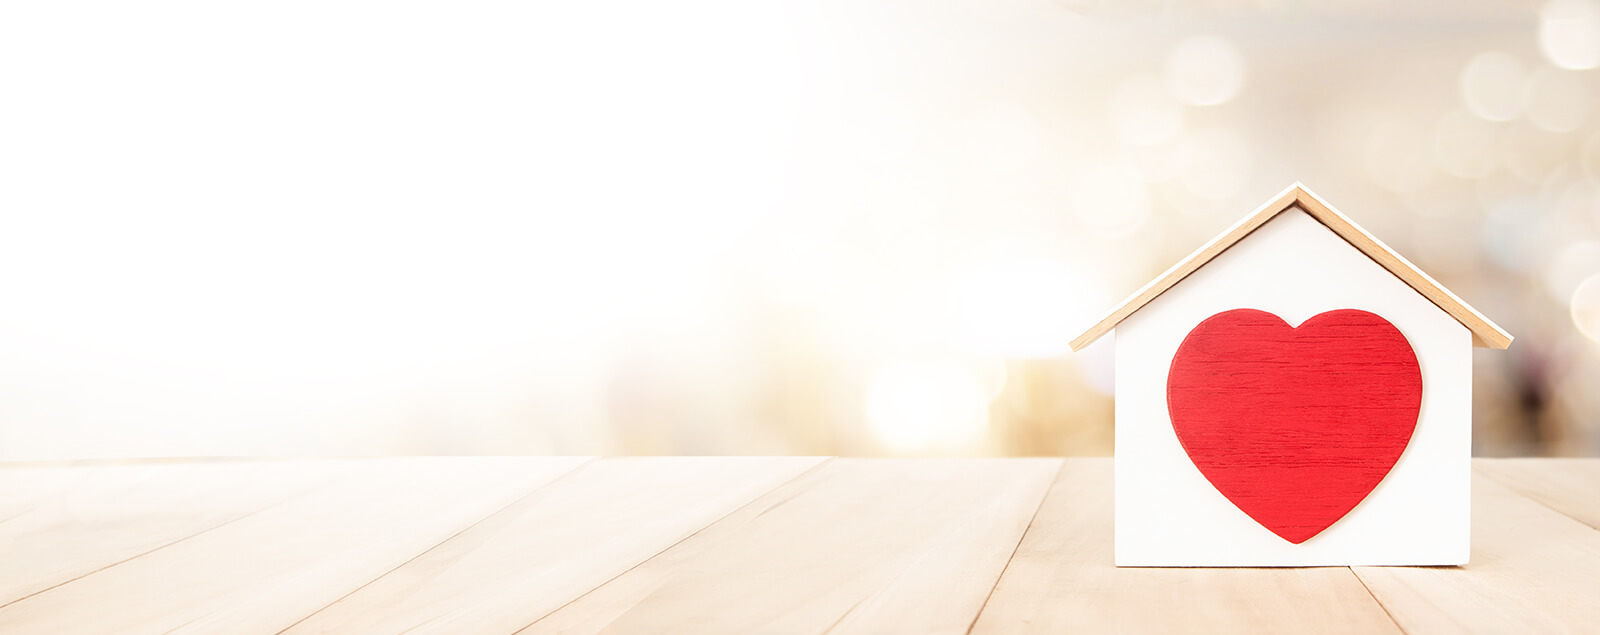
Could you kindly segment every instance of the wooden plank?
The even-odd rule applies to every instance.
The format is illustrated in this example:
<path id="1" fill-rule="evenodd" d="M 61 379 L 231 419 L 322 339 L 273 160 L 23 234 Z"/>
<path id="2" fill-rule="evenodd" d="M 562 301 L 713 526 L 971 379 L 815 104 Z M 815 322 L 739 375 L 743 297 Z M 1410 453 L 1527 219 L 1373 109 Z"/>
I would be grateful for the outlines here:
<path id="1" fill-rule="evenodd" d="M 80 480 L 95 470 L 94 466 L 73 466 L 0 463 L 0 525 L 58 498 Z"/>
<path id="2" fill-rule="evenodd" d="M 965 633 L 1023 533 L 1060 464 L 1060 459 L 872 460 L 841 459 L 773 492 L 524 629 L 532 633 L 751 633 L 755 632 L 830 633 L 864 632 Z"/>
<path id="3" fill-rule="evenodd" d="M 1572 459 L 1539 458 L 1535 459 L 1479 459 L 1474 461 L 1475 468 L 1500 483 L 1534 500 L 1596 529 L 1600 529 L 1600 459 Z"/>
<path id="4" fill-rule="evenodd" d="M 382 632 L 510 633 L 553 611 L 825 461 L 821 458 L 679 458 L 608 459 L 594 463 L 514 504 L 295 625 L 288 633 Z"/>
<path id="5" fill-rule="evenodd" d="M 247 461 L 231 462 L 126 463 L 65 467 L 0 467 L 0 545 L 5 545 L 5 557 L 0 559 L 0 607 L 55 586 L 242 518 L 332 479 L 341 464 L 330 461 Z"/>
<path id="6" fill-rule="evenodd" d="M 1348 568 L 1261 569 L 1115 568 L 1112 553 L 1112 464 L 1110 459 L 1068 459 L 1022 542 L 974 626 L 973 634 L 1031 632 L 1049 633 L 1174 632 L 1255 633 L 1399 633 L 1396 626 Z"/>
<path id="7" fill-rule="evenodd" d="M 1471 563 L 1458 567 L 1414 568 L 1355 568 L 1356 572 L 1397 622 L 1409 632 L 1591 632 L 1600 620 L 1600 532 L 1540 504 L 1481 474 L 1474 474 L 1473 547 Z"/>
<path id="8" fill-rule="evenodd" d="M 0 632 L 83 633 L 156 633 L 177 630 L 238 633 L 275 633 L 582 464 L 587 458 L 500 458 L 478 457 L 364 460 L 339 462 L 350 473 L 333 484 L 0 608 Z"/>

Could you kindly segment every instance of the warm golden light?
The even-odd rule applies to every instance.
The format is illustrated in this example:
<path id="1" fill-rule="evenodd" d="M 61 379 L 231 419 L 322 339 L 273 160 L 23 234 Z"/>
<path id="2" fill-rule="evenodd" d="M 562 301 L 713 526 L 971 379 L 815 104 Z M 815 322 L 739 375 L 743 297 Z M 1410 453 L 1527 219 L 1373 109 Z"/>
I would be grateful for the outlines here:
<path id="1" fill-rule="evenodd" d="M 1224 103 L 1234 98 L 1243 87 L 1246 77 L 1244 57 L 1233 43 L 1221 37 L 1201 35 L 1189 37 L 1178 43 L 1167 59 L 1165 77 L 1168 86 L 1174 95 L 1185 103 L 1198 106 L 1210 106 Z"/>
<path id="2" fill-rule="evenodd" d="M 871 429 L 888 450 L 895 453 L 971 450 L 981 446 L 987 422 L 987 402 L 981 381 L 968 370 L 952 362 L 891 365 L 873 373 L 866 396 L 866 416 Z"/>
<path id="3" fill-rule="evenodd" d="M 1550 0 L 1540 10 L 1539 33 L 1539 44 L 1542 51 L 1550 62 L 1561 68 L 1579 70 L 1600 67 L 1600 7 L 1589 0 Z"/>
<path id="4" fill-rule="evenodd" d="M 1500 121 L 1514 119 L 1520 114 L 1522 106 L 1522 86 L 1525 76 L 1524 66 L 1514 57 L 1501 51 L 1489 51 L 1474 56 L 1463 70 L 1460 77 L 1460 91 L 1466 106 L 1474 114 L 1487 120 Z"/>
<path id="5" fill-rule="evenodd" d="M 1600 376 L 1600 355 L 1560 343 L 1590 329 L 1600 240 L 1600 22 L 1593 0 L 1449 5 L 1231 3 L 1229 7 L 1055 2 L 806 3 L 787 0 L 585 3 L 287 3 L 205 9 L 157 1 L 0 8 L 0 453 L 0 460 L 185 455 L 332 454 L 1102 454 L 1111 448 L 1112 341 L 1072 354 L 1066 343 L 1116 302 L 1290 182 L 1302 181 L 1347 204 L 1366 228 L 1520 336 L 1508 364 L 1477 369 L 1482 407 L 1518 412 L 1509 386 Z M 1567 430 L 1600 410 L 1566 402 L 1507 422 L 1546 421 L 1551 452 L 1600 452 L 1600 437 Z"/>

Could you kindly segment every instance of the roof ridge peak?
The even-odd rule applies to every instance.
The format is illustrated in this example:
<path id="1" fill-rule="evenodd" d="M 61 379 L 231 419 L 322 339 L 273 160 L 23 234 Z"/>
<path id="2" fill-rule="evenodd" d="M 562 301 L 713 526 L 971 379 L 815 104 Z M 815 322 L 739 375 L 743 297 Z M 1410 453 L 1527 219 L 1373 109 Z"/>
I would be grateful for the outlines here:
<path id="1" fill-rule="evenodd" d="M 1296 208 L 1306 213 L 1419 293 L 1471 331 L 1474 346 L 1501 349 L 1509 347 L 1513 337 L 1396 252 L 1322 200 L 1297 180 L 1253 212 L 1241 219 L 1132 294 L 1093 326 L 1071 341 L 1071 347 L 1075 352 L 1096 341 L 1122 321 L 1266 223 L 1288 209 Z"/>

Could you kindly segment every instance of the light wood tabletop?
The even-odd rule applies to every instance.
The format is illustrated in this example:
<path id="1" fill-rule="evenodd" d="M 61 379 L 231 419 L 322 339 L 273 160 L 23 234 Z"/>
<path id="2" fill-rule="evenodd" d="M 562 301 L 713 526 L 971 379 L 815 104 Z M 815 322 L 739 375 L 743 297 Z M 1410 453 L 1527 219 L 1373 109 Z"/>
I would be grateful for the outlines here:
<path id="1" fill-rule="evenodd" d="M 1247 569 L 1119 569 L 1112 566 L 1111 459 L 948 459 L 474 457 L 298 460 L 214 460 L 0 465 L 0 633 L 721 633 L 1404 632 L 1600 632 L 1600 459 L 1512 459 L 1475 461 L 1472 562 L 1462 567 Z"/>

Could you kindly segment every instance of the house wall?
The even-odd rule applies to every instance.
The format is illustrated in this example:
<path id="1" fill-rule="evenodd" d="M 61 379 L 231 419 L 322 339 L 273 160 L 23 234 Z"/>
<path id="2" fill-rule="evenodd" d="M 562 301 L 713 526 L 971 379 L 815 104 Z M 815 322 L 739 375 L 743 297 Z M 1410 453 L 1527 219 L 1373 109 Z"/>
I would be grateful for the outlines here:
<path id="1" fill-rule="evenodd" d="M 1116 332 L 1116 562 L 1123 566 L 1433 565 L 1466 563 L 1469 554 L 1471 389 L 1471 332 L 1419 294 L 1302 211 L 1292 209 L 1275 218 L 1118 325 Z M 1275 313 L 1294 326 L 1325 310 L 1359 308 L 1385 317 L 1408 338 L 1418 358 L 1424 385 L 1419 420 L 1407 449 L 1387 477 L 1348 515 L 1302 545 L 1291 544 L 1262 527 L 1227 500 L 1201 474 L 1179 444 L 1168 416 L 1165 394 L 1168 368 L 1175 351 L 1193 326 L 1215 313 L 1238 308 L 1255 308 Z"/>

